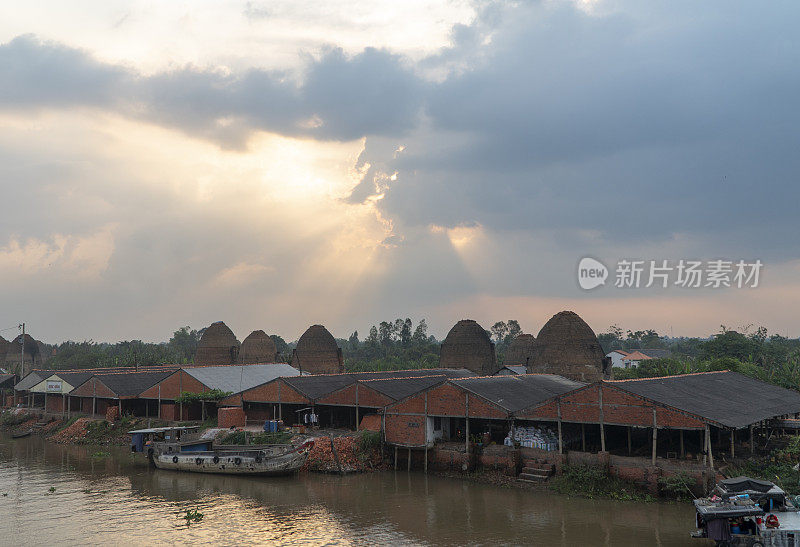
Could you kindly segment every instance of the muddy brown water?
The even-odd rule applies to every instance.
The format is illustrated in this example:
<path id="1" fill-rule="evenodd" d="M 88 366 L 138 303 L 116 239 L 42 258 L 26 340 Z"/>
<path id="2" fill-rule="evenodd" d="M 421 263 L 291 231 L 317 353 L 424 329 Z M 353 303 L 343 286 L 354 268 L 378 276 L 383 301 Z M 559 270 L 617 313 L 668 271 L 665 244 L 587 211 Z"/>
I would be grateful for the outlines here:
<path id="1" fill-rule="evenodd" d="M 694 516 L 691 504 L 645 504 L 577 499 L 543 492 L 493 486 L 399 471 L 340 477 L 314 474 L 283 478 L 254 478 L 184 473 L 149 468 L 143 458 L 120 448 L 53 445 L 35 437 L 13 440 L 6 434 L 0 434 L 0 544 L 204 544 L 227 545 L 257 544 L 348 545 L 382 544 L 401 545 L 622 545 L 704 545 L 689 538 Z M 204 515 L 202 522 L 187 527 L 180 515 L 197 507 Z"/>

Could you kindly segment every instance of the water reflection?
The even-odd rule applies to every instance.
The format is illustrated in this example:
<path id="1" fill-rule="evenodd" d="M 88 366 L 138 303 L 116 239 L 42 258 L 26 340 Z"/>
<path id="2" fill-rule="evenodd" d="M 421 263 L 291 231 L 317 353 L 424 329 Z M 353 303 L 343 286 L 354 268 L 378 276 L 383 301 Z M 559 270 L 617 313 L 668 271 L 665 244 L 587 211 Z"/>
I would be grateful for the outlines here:
<path id="1" fill-rule="evenodd" d="M 139 457 L 120 449 L 52 445 L 36 438 L 13 440 L 0 437 L 0 491 L 9 495 L 0 499 L 0 537 L 14 537 L 21 543 L 61 542 L 66 544 L 211 542 L 221 544 L 272 543 L 316 545 L 383 544 L 471 544 L 640 545 L 686 545 L 694 513 L 688 504 L 640 504 L 572 499 L 540 492 L 493 487 L 402 472 L 393 472 L 345 477 L 314 475 L 284 478 L 253 478 L 153 470 Z M 206 515 L 202 523 L 187 528 L 178 517 L 183 510 L 198 507 Z M 97 452 L 112 453 L 109 458 Z"/>

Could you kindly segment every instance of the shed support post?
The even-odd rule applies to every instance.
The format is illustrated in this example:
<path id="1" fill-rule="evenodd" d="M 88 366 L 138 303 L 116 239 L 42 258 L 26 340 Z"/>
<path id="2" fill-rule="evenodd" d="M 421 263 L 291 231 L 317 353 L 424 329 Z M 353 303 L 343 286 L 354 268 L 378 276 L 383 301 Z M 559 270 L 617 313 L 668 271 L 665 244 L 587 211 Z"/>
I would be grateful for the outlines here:
<path id="1" fill-rule="evenodd" d="M 601 447 L 601 451 L 604 452 L 606 451 L 606 447 L 604 427 L 603 397 L 602 382 L 598 386 L 599 400 L 599 411 L 600 425 Z"/>
<path id="2" fill-rule="evenodd" d="M 424 471 L 426 475 L 428 471 L 428 446 L 426 441 L 426 443 L 424 453 L 424 459 L 425 457 L 424 464 Z"/>
<path id="3" fill-rule="evenodd" d="M 679 430 L 680 451 L 680 455 L 681 459 L 685 458 L 685 454 L 684 435 L 684 431 L 683 429 Z"/>
<path id="4" fill-rule="evenodd" d="M 66 398 L 65 394 L 62 393 L 62 416 L 65 416 L 66 414 Z"/>
<path id="5" fill-rule="evenodd" d="M 281 420 L 282 420 L 282 404 L 280 403 L 278 403 L 278 419 Z"/>
<path id="6" fill-rule="evenodd" d="M 632 434 L 632 430 L 631 426 L 627 426 L 627 452 L 629 456 L 631 455 L 632 451 L 632 443 L 631 438 Z"/>
<path id="7" fill-rule="evenodd" d="M 656 462 L 657 448 L 657 429 L 656 410 L 657 409 L 653 408 L 653 424 L 652 447 L 652 464 L 654 467 Z"/>
<path id="8" fill-rule="evenodd" d="M 560 404 L 560 400 L 557 400 L 558 428 L 558 444 L 559 454 L 563 454 L 563 447 L 562 426 L 561 409 Z"/>
<path id="9" fill-rule="evenodd" d="M 411 465 L 411 448 L 408 448 L 408 458 L 407 467 L 407 471 L 410 471 Z"/>
<path id="10" fill-rule="evenodd" d="M 395 472 L 397 470 L 398 456 L 398 448 L 399 447 L 395 446 L 394 451 L 394 468 Z"/>
<path id="11" fill-rule="evenodd" d="M 581 439 L 582 451 L 585 452 L 586 450 L 585 426 L 585 425 L 586 424 L 582 423 L 581 424 Z"/>
<path id="12" fill-rule="evenodd" d="M 465 454 L 467 455 L 469 454 L 470 446 L 469 408 L 469 395 L 468 392 L 465 396 L 465 419 L 466 423 L 465 432 L 466 432 L 465 437 Z"/>
<path id="13" fill-rule="evenodd" d="M 706 426 L 707 449 L 708 453 L 708 461 L 709 465 L 713 470 L 714 466 L 714 463 L 712 449 L 711 435 L 708 426 Z"/>
<path id="14" fill-rule="evenodd" d="M 755 446 L 754 445 L 754 430 L 753 425 L 750 425 L 749 430 L 749 439 L 750 451 L 751 455 L 753 455 Z"/>
<path id="15" fill-rule="evenodd" d="M 731 458 L 735 458 L 735 448 L 734 450 L 735 442 L 735 430 L 731 428 L 730 435 L 730 452 Z"/>
<path id="16" fill-rule="evenodd" d="M 158 398 L 157 402 L 158 406 L 157 412 L 157 416 L 160 421 L 161 417 L 161 385 L 159 382 L 158 389 Z"/>
<path id="17" fill-rule="evenodd" d="M 98 414 L 97 413 L 96 400 L 96 396 L 93 396 L 92 413 L 94 415 Z"/>
<path id="18" fill-rule="evenodd" d="M 122 408 L 122 400 L 121 398 L 117 400 L 119 401 L 118 402 L 119 418 L 121 419 L 123 415 Z"/>
<path id="19" fill-rule="evenodd" d="M 359 432 L 359 389 L 358 382 L 356 382 L 355 391 L 355 430 Z"/>

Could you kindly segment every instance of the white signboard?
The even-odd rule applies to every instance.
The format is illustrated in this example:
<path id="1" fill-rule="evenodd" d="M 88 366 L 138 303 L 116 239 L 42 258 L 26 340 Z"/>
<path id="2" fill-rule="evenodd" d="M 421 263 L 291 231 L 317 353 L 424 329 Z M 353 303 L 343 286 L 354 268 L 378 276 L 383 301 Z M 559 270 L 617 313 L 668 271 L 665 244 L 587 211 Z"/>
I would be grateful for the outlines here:
<path id="1" fill-rule="evenodd" d="M 51 393 L 62 393 L 62 381 L 47 381 L 46 386 L 46 392 Z"/>

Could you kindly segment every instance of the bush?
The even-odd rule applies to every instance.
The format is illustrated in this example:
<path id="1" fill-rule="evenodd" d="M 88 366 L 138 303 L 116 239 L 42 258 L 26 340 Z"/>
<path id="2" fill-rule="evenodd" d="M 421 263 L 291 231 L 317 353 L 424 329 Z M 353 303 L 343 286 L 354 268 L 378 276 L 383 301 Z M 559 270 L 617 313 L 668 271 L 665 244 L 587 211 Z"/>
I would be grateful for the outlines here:
<path id="1" fill-rule="evenodd" d="M 380 443 L 380 433 L 371 431 L 363 431 L 359 433 L 358 445 L 360 453 L 368 454 L 379 449 Z"/>
<path id="2" fill-rule="evenodd" d="M 562 475 L 556 477 L 552 482 L 553 489 L 561 494 L 576 495 L 591 498 L 604 498 L 617 500 L 640 501 L 651 501 L 655 499 L 650 495 L 641 491 L 635 484 L 610 476 L 603 468 L 595 466 L 566 466 Z"/>
<path id="3" fill-rule="evenodd" d="M 696 481 L 688 474 L 681 472 L 674 475 L 659 478 L 658 483 L 660 491 L 664 496 L 678 500 L 691 500 L 697 497 L 692 491 L 692 487 L 696 485 Z"/>

